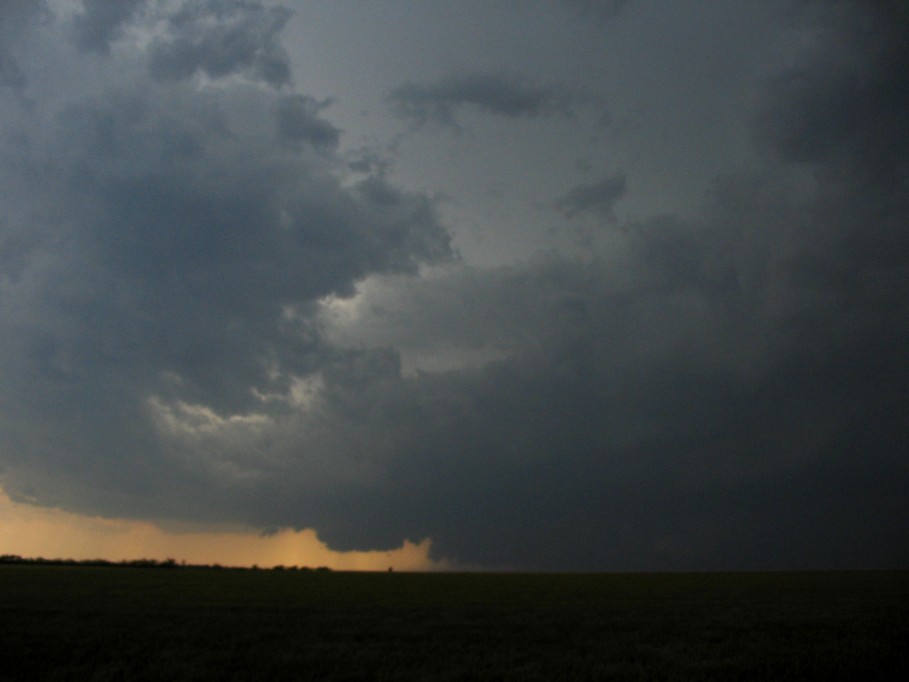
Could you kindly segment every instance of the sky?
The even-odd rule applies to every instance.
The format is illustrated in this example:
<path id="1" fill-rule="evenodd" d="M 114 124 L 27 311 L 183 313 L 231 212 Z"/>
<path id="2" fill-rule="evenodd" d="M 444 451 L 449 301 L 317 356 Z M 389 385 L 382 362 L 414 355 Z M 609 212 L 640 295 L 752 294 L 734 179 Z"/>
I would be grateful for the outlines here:
<path id="1" fill-rule="evenodd" d="M 367 568 L 609 571 L 885 568 L 909 566 L 909 91 L 909 6 L 898 0 L 384 0 L 380 2 L 225 0 L 12 0 L 0 11 L 0 553 Z"/>

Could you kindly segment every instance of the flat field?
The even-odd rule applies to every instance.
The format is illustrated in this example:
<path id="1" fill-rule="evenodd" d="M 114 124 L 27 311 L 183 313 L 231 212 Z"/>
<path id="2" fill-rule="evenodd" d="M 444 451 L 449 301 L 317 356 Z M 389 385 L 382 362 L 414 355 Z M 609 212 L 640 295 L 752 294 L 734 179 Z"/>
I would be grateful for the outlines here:
<path id="1" fill-rule="evenodd" d="M 332 572 L 0 565 L 0 679 L 169 680 L 559 680 L 902 679 L 909 668 L 909 572 L 634 574 L 381 574 Z"/>

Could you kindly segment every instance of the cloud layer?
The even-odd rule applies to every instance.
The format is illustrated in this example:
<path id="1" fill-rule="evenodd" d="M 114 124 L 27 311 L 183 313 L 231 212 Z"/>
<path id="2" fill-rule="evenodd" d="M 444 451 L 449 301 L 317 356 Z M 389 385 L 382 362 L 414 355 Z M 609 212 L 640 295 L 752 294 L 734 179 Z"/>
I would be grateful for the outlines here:
<path id="1" fill-rule="evenodd" d="M 15 500 L 113 516 L 243 522 L 265 529 L 312 528 L 334 549 L 380 549 L 431 538 L 434 554 L 474 565 L 589 569 L 901 566 L 909 557 L 909 473 L 905 456 L 909 329 L 909 192 L 905 33 L 909 20 L 900 2 L 797 7 L 798 29 L 813 37 L 778 76 L 756 90 L 752 129 L 756 152 L 745 167 L 717 178 L 697 217 L 661 215 L 618 223 L 612 210 L 634 179 L 622 172 L 574 187 L 554 204 L 564 217 L 599 220 L 599 235 L 582 255 L 567 249 L 485 270 L 457 261 L 432 199 L 397 186 L 383 173 L 345 177 L 340 130 L 330 122 L 331 105 L 296 89 L 280 36 L 288 14 L 249 0 L 170 3 L 162 16 L 99 2 L 50 22 L 0 9 L 0 36 L 17 20 L 17 42 L 0 54 L 1 86 L 21 95 L 0 101 L 0 199 L 7 208 L 0 223 L 0 481 Z M 466 105 L 506 119 L 565 110 L 555 91 L 479 75 L 396 89 L 390 102 L 404 118 L 454 125 Z M 81 66 L 63 89 L 26 69 L 22 49 Z"/>

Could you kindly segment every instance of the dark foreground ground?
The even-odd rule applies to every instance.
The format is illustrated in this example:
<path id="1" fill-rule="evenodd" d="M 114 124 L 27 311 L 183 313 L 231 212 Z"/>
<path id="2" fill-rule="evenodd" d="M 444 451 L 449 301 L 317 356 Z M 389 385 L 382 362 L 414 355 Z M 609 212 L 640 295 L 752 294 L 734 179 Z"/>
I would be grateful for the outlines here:
<path id="1" fill-rule="evenodd" d="M 0 566 L 0 679 L 144 680 L 171 679 L 225 680 L 236 679 L 354 680 L 835 679 L 897 680 L 909 667 L 909 572 L 538 575 L 490 574 L 391 574 L 33 566 Z"/>

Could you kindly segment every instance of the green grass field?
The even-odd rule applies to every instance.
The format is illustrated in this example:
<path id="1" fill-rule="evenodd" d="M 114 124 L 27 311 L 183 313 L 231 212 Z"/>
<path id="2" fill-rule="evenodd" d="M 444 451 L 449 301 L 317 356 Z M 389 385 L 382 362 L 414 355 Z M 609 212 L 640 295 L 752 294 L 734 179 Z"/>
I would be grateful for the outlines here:
<path id="1" fill-rule="evenodd" d="M 252 570 L 114 568 L 0 565 L 0 679 L 146 680 L 157 679 L 433 680 L 852 679 L 896 680 L 909 668 L 909 572 L 688 574 L 385 574 Z"/>

